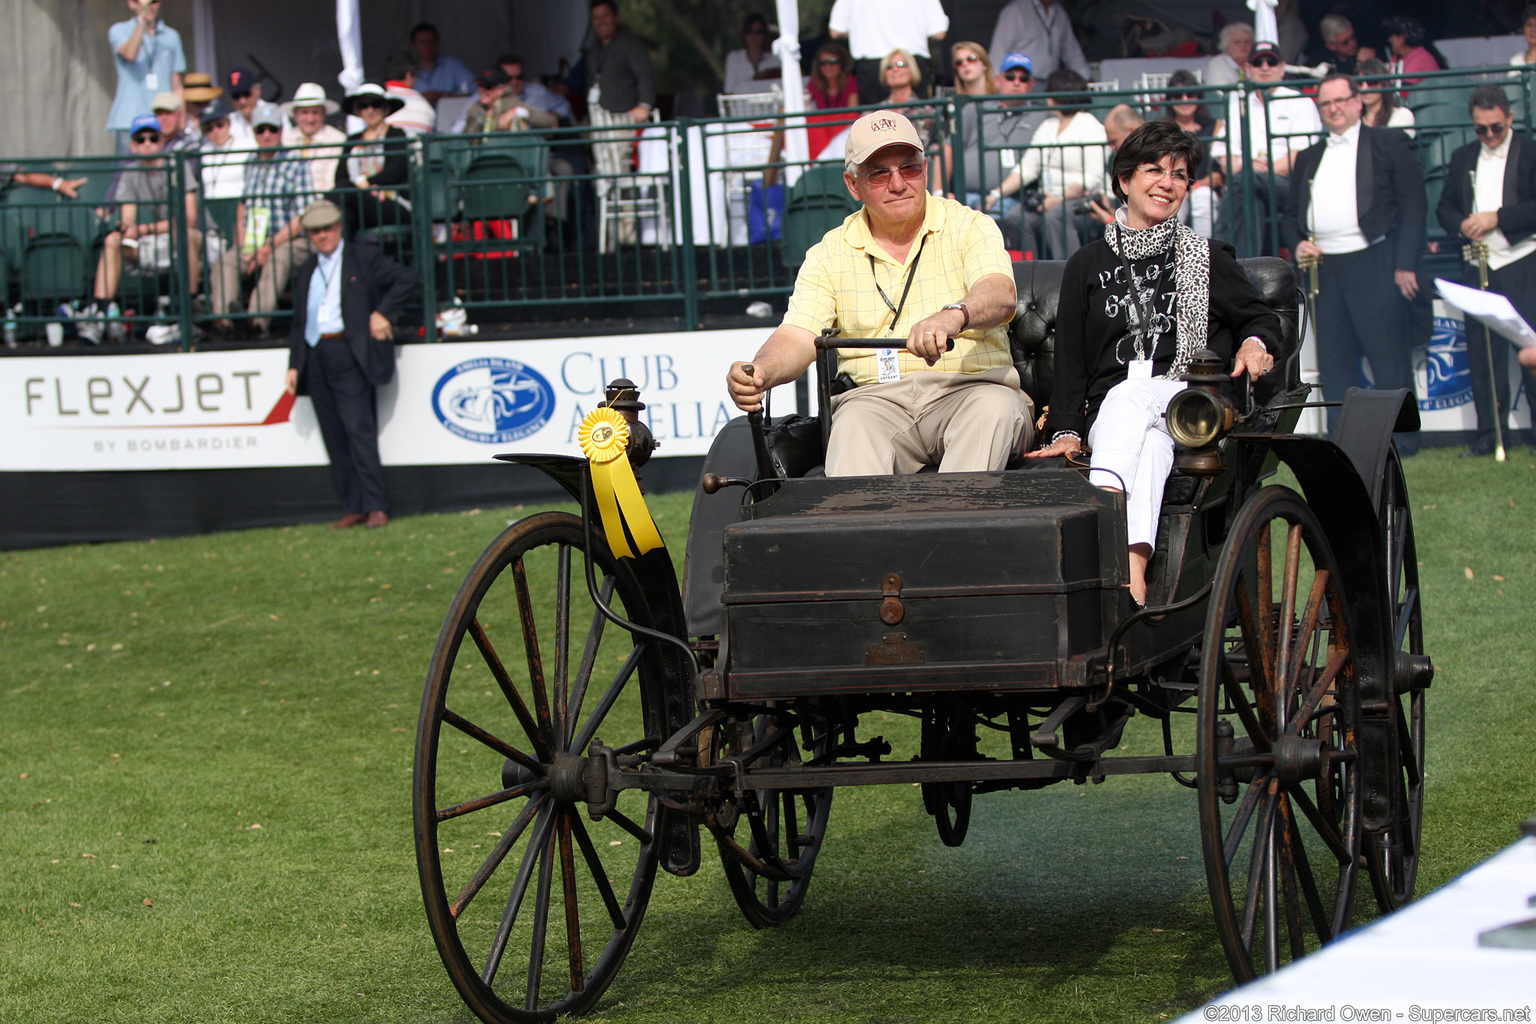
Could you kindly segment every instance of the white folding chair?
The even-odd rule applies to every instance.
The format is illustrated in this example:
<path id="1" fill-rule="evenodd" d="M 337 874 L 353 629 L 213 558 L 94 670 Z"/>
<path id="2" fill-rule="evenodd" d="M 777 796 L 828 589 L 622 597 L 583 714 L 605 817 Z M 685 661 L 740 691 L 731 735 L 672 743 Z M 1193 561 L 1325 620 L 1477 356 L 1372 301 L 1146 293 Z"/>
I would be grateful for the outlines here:
<path id="1" fill-rule="evenodd" d="M 596 104 L 589 107 L 589 121 L 594 128 L 611 130 L 593 132 L 593 153 L 599 177 L 595 183 L 598 206 L 599 251 L 614 251 L 619 245 L 634 245 L 638 240 L 637 217 L 655 217 L 663 225 L 669 224 L 668 192 L 666 175 L 635 174 L 634 153 L 638 129 L 634 121 L 624 112 L 613 113 Z M 665 247 L 671 240 L 670 229 L 659 231 L 659 242 Z M 659 113 L 652 109 L 651 122 L 659 121 Z"/>
<path id="2" fill-rule="evenodd" d="M 717 125 L 722 137 L 725 167 L 759 167 L 767 162 L 772 150 L 773 130 L 771 126 L 759 128 L 741 123 Z M 768 125 L 782 113 L 783 101 L 781 91 L 777 87 L 767 92 L 716 96 L 721 117 L 755 117 Z M 748 177 L 761 177 L 761 172 L 727 171 L 724 176 L 731 244 L 746 244 L 748 237 L 747 217 Z"/>

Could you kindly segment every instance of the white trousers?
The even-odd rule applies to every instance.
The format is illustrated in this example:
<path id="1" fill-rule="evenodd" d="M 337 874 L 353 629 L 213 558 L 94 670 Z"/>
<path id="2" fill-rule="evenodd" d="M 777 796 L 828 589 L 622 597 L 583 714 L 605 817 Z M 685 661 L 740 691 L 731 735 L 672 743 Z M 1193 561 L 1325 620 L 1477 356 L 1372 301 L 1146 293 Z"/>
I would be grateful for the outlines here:
<path id="1" fill-rule="evenodd" d="M 1174 444 L 1163 415 L 1170 400 L 1187 386 L 1186 382 L 1155 379 L 1128 379 L 1109 389 L 1088 438 L 1092 450 L 1090 482 L 1096 486 L 1126 490 L 1128 544 L 1154 546 L 1164 487 L 1174 461 Z"/>

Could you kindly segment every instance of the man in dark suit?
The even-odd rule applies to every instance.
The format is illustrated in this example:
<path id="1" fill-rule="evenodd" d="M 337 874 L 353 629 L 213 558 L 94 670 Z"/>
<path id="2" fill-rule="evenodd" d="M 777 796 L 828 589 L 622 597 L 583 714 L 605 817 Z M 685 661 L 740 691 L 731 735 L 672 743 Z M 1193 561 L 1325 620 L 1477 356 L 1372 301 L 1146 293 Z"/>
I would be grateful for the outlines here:
<path id="1" fill-rule="evenodd" d="M 1450 158 L 1447 178 L 1436 213 L 1439 223 L 1449 235 L 1488 245 L 1489 290 L 1505 295 L 1528 322 L 1536 324 L 1536 237 L 1536 142 L 1513 131 L 1513 116 L 1507 96 L 1500 86 L 1484 85 L 1473 90 L 1468 106 L 1479 140 L 1457 149 Z M 1489 341 L 1469 320 L 1468 352 L 1478 436 L 1462 457 L 1486 456 L 1495 449 L 1495 418 L 1507 425 L 1509 402 L 1508 357 L 1506 342 L 1496 335 Z M 1476 264 L 1464 265 L 1464 277 L 1472 286 L 1478 284 Z M 1536 386 L 1527 370 L 1527 398 L 1536 397 Z"/>
<path id="2" fill-rule="evenodd" d="M 290 359 L 286 385 L 290 394 L 308 394 L 312 399 L 345 514 L 331 528 L 382 527 L 388 523 L 384 478 L 378 451 L 374 388 L 391 380 L 394 372 L 393 322 L 420 288 L 417 275 L 366 244 L 342 241 L 342 213 L 335 204 L 323 199 L 308 206 L 300 222 L 316 252 L 297 268 L 293 281 L 294 319 L 289 333 Z"/>
<path id="3" fill-rule="evenodd" d="M 1422 172 L 1405 136 L 1397 129 L 1374 128 L 1361 124 L 1362 103 L 1355 80 L 1343 75 L 1328 75 L 1319 86 L 1316 103 L 1329 136 L 1297 156 L 1290 179 L 1291 201 L 1281 228 L 1285 242 L 1297 256 L 1320 256 L 1318 295 L 1315 302 L 1320 373 L 1325 400 L 1337 401 L 1358 382 L 1360 357 L 1368 359 L 1376 388 L 1413 390 L 1408 305 L 1419 292 L 1418 270 L 1424 238 L 1427 198 Z M 1417 434 L 1397 434 L 1398 450 L 1405 455 L 1417 453 Z M 1330 428 L 1337 418 L 1337 409 L 1329 409 Z"/>

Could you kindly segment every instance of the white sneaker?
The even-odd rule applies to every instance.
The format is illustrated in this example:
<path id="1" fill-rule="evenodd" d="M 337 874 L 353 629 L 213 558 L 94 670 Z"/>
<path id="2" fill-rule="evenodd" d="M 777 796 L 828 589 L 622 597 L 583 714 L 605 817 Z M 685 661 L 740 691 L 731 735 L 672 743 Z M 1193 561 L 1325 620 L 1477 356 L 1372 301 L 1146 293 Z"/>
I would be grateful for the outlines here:
<path id="1" fill-rule="evenodd" d="M 146 332 L 146 340 L 153 345 L 164 345 L 179 342 L 180 338 L 179 325 L 175 324 L 157 324 L 148 328 Z"/>

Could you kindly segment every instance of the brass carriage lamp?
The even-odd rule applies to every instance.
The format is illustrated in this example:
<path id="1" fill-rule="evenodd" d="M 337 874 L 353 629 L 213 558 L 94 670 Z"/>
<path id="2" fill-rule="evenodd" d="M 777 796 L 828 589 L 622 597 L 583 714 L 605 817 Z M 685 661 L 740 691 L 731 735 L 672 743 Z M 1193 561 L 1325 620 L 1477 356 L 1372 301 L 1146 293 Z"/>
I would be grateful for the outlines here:
<path id="1" fill-rule="evenodd" d="M 1224 457 L 1216 443 L 1232 428 L 1237 418 L 1236 409 L 1222 389 L 1227 380 L 1223 360 L 1212 350 L 1204 347 L 1195 353 L 1184 376 L 1189 386 L 1171 400 L 1165 413 L 1170 434 L 1180 447 L 1174 467 L 1179 471 L 1191 476 L 1216 476 L 1224 470 Z"/>
<path id="2" fill-rule="evenodd" d="M 610 382 L 605 389 L 604 406 L 611 408 L 620 414 L 629 426 L 629 436 L 627 454 L 632 466 L 638 468 L 647 462 L 656 448 L 660 447 L 660 442 L 655 440 L 647 424 L 638 415 L 647 406 L 638 399 L 638 389 L 632 380 L 620 377 Z"/>

